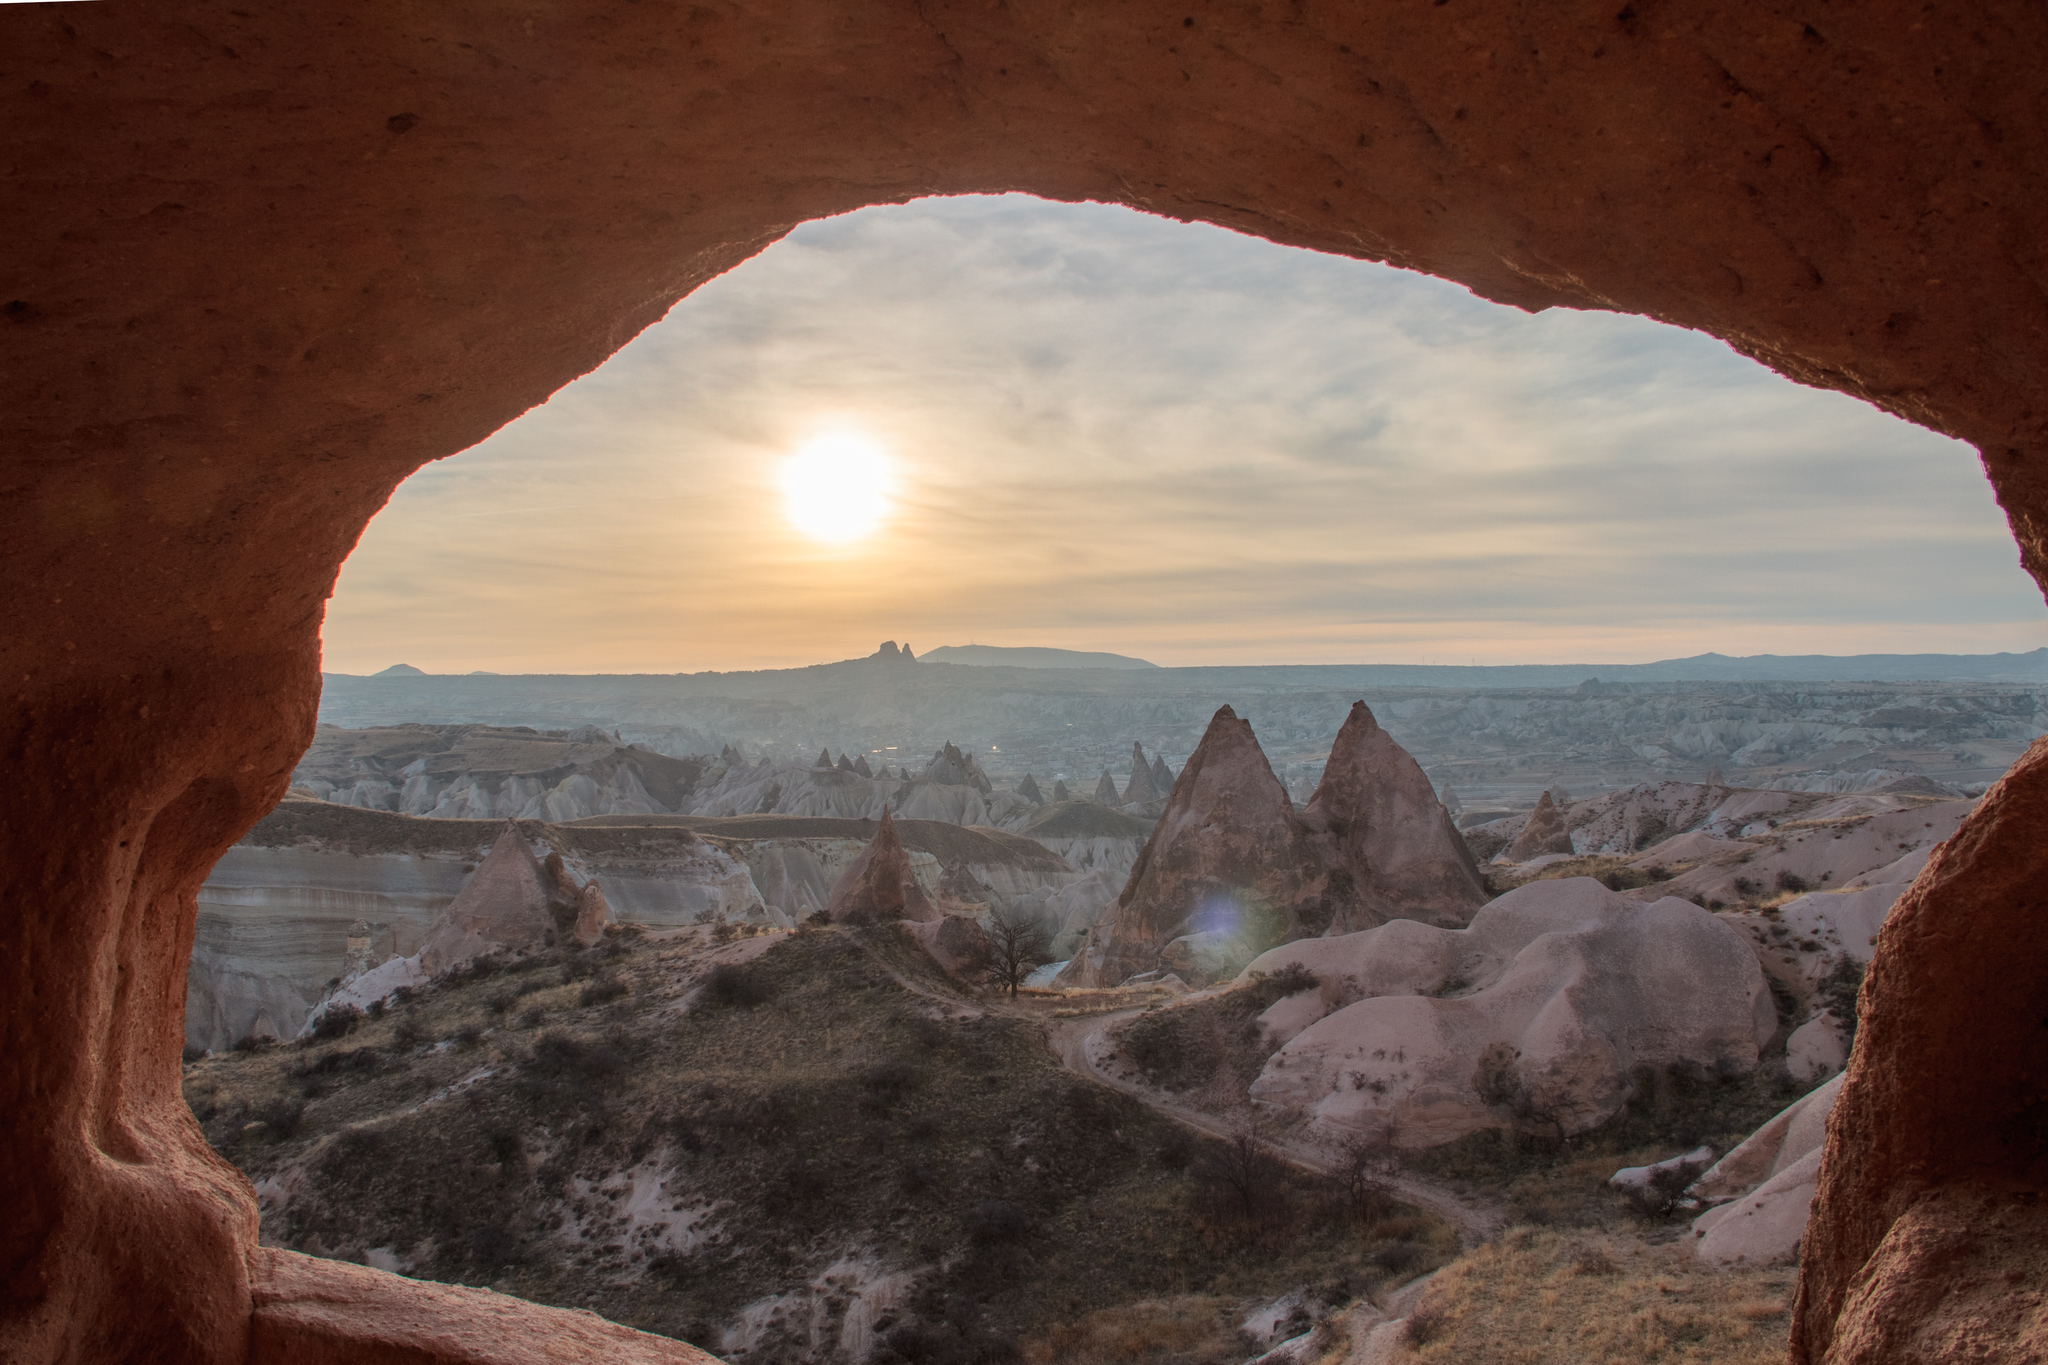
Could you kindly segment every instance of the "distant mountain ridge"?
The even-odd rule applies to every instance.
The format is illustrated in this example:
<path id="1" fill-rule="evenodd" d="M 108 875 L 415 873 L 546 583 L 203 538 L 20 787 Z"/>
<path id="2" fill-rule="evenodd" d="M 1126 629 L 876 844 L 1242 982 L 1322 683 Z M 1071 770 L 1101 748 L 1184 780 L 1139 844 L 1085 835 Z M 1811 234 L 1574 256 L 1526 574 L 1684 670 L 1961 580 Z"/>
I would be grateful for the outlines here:
<path id="1" fill-rule="evenodd" d="M 1065 669 L 1084 668 L 1133 670 L 1157 669 L 1161 666 L 1142 659 L 1108 652 L 1090 652 L 1044 647 L 1005 647 L 972 644 L 965 646 L 945 646 L 928 650 L 922 657 L 922 662 L 982 666 L 1018 667 L 1040 669 Z"/>

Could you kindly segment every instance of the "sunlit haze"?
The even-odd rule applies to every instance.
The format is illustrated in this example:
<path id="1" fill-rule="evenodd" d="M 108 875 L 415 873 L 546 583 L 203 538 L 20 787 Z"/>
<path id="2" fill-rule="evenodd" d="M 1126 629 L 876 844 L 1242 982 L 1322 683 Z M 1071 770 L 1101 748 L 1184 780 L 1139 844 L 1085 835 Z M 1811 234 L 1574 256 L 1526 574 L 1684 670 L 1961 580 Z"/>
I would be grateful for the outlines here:
<path id="1" fill-rule="evenodd" d="M 683 302 L 599 370 L 475 448 L 423 470 L 400 489 L 344 568 L 325 630 L 329 670 L 367 673 L 401 660 L 432 672 L 624 672 L 781 667 L 865 654 L 883 639 L 1109 650 L 1168 664 L 1343 662 L 1623 662 L 1697 654 L 2022 651 L 2044 644 L 2043 611 L 1971 450 L 1843 396 L 1797 387 L 1707 337 L 1627 316 L 1558 310 L 1529 316 L 1434 279 L 1118 209 L 1011 197 L 929 200 L 810 224 Z"/>
<path id="2" fill-rule="evenodd" d="M 862 539 L 874 531 L 888 512 L 891 475 L 887 459 L 872 439 L 855 431 L 828 431 L 806 441 L 782 463 L 781 484 L 788 518 L 806 537 L 828 544 L 842 544 Z"/>

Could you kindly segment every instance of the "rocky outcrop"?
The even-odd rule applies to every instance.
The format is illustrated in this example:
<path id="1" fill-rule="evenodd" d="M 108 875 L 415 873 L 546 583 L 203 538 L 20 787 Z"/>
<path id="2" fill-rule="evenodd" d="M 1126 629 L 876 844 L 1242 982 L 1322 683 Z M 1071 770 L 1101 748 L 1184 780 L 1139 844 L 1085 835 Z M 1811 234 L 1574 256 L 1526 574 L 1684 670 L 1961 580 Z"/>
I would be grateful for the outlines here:
<path id="1" fill-rule="evenodd" d="M 1152 786 L 1155 799 L 1164 799 L 1170 795 L 1175 776 L 1165 763 L 1163 756 L 1155 756 L 1152 769 Z"/>
<path id="2" fill-rule="evenodd" d="M 971 976 L 984 970 L 990 963 L 990 941 L 987 929 L 972 916 L 946 912 L 929 921 L 905 923 L 904 928 L 950 975 Z"/>
<path id="3" fill-rule="evenodd" d="M 856 757 L 852 765 L 852 771 L 858 776 L 864 778 L 874 778 L 875 775 L 866 760 L 865 755 Z"/>
<path id="4" fill-rule="evenodd" d="M 1570 854 L 1574 852 L 1572 838 L 1563 814 L 1554 801 L 1551 792 L 1546 790 L 1540 797 L 1536 806 L 1521 832 L 1507 850 L 1506 855 L 1510 861 L 1521 862 L 1548 854 Z"/>
<path id="5" fill-rule="evenodd" d="M 1062 804 L 1074 799 L 1063 781 L 1056 778 L 1052 798 L 1054 804 Z"/>
<path id="6" fill-rule="evenodd" d="M 1693 1221 L 1696 1254 L 1713 1265 L 1764 1265 L 1792 1260 L 1804 1235 L 1815 1187 L 1828 1118 L 1843 1080 L 1839 1076 L 1788 1106 L 1714 1164 L 1686 1192 L 1693 1198 L 1714 1206 Z"/>
<path id="7" fill-rule="evenodd" d="M 1045 805 L 1045 798 L 1032 773 L 1027 773 L 1019 783 L 1016 789 L 1018 795 L 1036 805 Z"/>
<path id="8" fill-rule="evenodd" d="M 586 948 L 594 945 L 602 939 L 606 927 L 611 921 L 610 911 L 603 890 L 597 882 L 592 881 L 581 889 L 575 905 L 571 936 L 578 945 Z"/>
<path id="9" fill-rule="evenodd" d="M 1318 976 L 1329 1012 L 1275 1052 L 1251 1088 L 1252 1097 L 1337 1134 L 1364 1133 L 1413 1148 L 1435 1145 L 1487 1128 L 1510 1128 L 1557 1138 L 1594 1127 L 1616 1114 L 1632 1094 L 1637 1067 L 1731 1076 L 1752 1070 L 1778 1023 L 1764 977 L 1743 936 L 1696 906 L 1672 898 L 1645 905 L 1625 900 L 1588 877 L 1534 882 L 1489 903 L 1463 931 L 1398 920 L 1354 935 L 1290 944 L 1260 956 L 1251 969 L 1272 974 L 1296 963 Z"/>
<path id="10" fill-rule="evenodd" d="M 1131 775 L 1121 796 L 1122 803 L 1128 805 L 1145 803 L 1164 797 L 1165 791 L 1157 789 L 1151 767 L 1145 758 L 1142 744 L 1134 741 L 1132 747 L 1132 762 Z"/>
<path id="11" fill-rule="evenodd" d="M 1999 0 L 1915 27 L 1889 7 L 1835 6 L 1805 23 L 1765 6 L 1609 11 L 1574 42 L 1548 6 L 1364 7 L 1219 13 L 1151 5 L 949 8 L 942 28 L 911 7 L 876 12 L 857 61 L 820 40 L 812 15 L 757 7 L 698 24 L 673 6 L 477 11 L 461 49 L 381 18 L 316 28 L 259 6 L 190 26 L 154 6 L 6 7 L 12 170 L 38 190 L 0 205 L 24 285 L 5 304 L 10 449 L 73 453 L 16 461 L 2 579 L 17 587 L 5 652 L 10 766 L 19 804 L 0 949 L 10 1046 L 0 1105 L 9 1115 L 0 1204 L 25 1215 L 0 1331 L 16 1359 L 319 1360 L 447 1351 L 509 1359 L 563 1316 L 348 1268 L 359 1294 L 312 1293 L 303 1335 L 269 1336 L 252 1198 L 181 1114 L 173 1038 L 194 894 L 215 857 L 280 797 L 317 714 L 321 605 L 364 526 L 410 471 L 472 444 L 597 364 L 684 296 L 797 224 L 877 202 L 999 189 L 1124 204 L 1446 277 L 1504 303 L 1641 312 L 1721 337 L 1784 374 L 1860 397 L 1976 448 L 2028 574 L 2048 579 L 2047 350 L 2032 241 L 2048 195 L 2036 171 L 2047 68 L 2034 7 Z M 1836 1152 L 1824 1165 L 1792 1345 L 1800 1362 L 1959 1358 L 1987 1341 L 2038 1354 L 2043 1218 L 2020 1134 L 2038 1131 L 2044 812 L 2030 782 L 2008 783 L 1903 900 L 1880 937 Z M 451 147 L 477 166 L 517 167 L 515 196 L 448 170 Z M 190 53 L 104 74 L 110 56 L 159 52 L 175 31 Z M 299 289 L 310 253 L 360 288 Z M 610 1347 L 561 1327 L 562 1360 L 605 1358 Z M 137 120 L 205 137 L 108 136 Z M 591 148 L 641 174 L 591 175 Z"/>
<path id="12" fill-rule="evenodd" d="M 1247 723 L 1226 706 L 1218 711 L 1179 779 L 1112 912 L 1100 919 L 1061 980 L 1074 984 L 1112 984 L 1167 962 L 1209 981 L 1225 975 L 1271 942 L 1330 932 L 1347 932 L 1400 916 L 1463 925 L 1487 897 L 1467 846 L 1437 802 L 1425 775 L 1360 702 L 1354 705 L 1326 764 L 1324 780 L 1306 808 L 1297 814 Z"/>
<path id="13" fill-rule="evenodd" d="M 1122 799 L 1115 782 L 1106 768 L 1102 773 L 1091 799 L 1098 804 L 1113 807 L 1122 805 Z"/>
<path id="14" fill-rule="evenodd" d="M 483 956 L 498 953 L 525 954 L 554 942 L 556 926 L 551 905 L 554 887 L 516 827 L 508 823 L 477 870 L 425 934 L 419 953 L 421 968 L 430 976 L 439 976 Z"/>
<path id="15" fill-rule="evenodd" d="M 918 883 L 889 813 L 885 811 L 862 853 L 834 886 L 823 913 L 835 923 L 862 924 L 902 920 L 931 921 L 940 915 Z"/>
<path id="16" fill-rule="evenodd" d="M 937 890 L 939 898 L 943 901 L 965 906 L 985 905 L 989 898 L 989 891 L 972 873 L 965 864 L 955 864 L 944 869 Z"/>

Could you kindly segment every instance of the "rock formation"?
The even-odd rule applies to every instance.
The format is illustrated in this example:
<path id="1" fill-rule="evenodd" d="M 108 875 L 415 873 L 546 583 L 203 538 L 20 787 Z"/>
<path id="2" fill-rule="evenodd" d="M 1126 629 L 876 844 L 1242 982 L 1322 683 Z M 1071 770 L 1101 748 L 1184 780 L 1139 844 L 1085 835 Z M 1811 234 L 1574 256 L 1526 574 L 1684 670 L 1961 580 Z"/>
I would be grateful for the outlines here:
<path id="1" fill-rule="evenodd" d="M 1446 277 L 1502 303 L 1640 312 L 1715 335 L 1799 381 L 1842 390 L 1975 447 L 2029 574 L 2048 580 L 2048 345 L 2030 242 L 2048 204 L 2038 165 L 2047 70 L 2035 7 L 1991 0 L 1915 27 L 1888 7 L 1835 6 L 1806 23 L 1759 4 L 1563 17 L 1544 5 L 1192 11 L 1155 5 L 977 8 L 877 11 L 859 61 L 818 40 L 817 14 L 746 8 L 709 24 L 668 5 L 619 6 L 596 26 L 571 9 L 478 11 L 460 44 L 428 44 L 382 9 L 317 32 L 283 11 L 213 11 L 198 25 L 146 5 L 6 6 L 7 118 L 24 193 L 0 206 L 21 283 L 4 306 L 9 449 L 75 453 L 13 462 L 12 504 L 27 508 L 0 554 L 16 607 L 0 645 L 14 692 L 6 746 L 17 791 L 83 796 L 18 804 L 8 879 L 0 983 L 15 1066 L 0 1082 L 10 1122 L 0 1206 L 25 1210 L 0 1332 L 15 1359 L 305 1360 L 562 1341 L 561 1358 L 695 1358 L 688 1348 L 508 1299 L 257 1249 L 254 1195 L 206 1149 L 179 1106 L 174 1040 L 193 896 L 215 857 L 278 800 L 316 723 L 322 602 L 364 525 L 412 470 L 469 446 L 597 364 L 683 297 L 800 222 L 921 195 L 1010 190 L 1129 205 Z M 2047 808 L 2039 753 L 2009 774 L 1896 908 L 1873 958 L 1862 1030 L 1804 1246 L 1792 1352 L 1802 1364 L 1961 1355 L 1986 1339 L 2041 1353 L 2040 1253 L 2048 1225 L 2022 1134 L 2038 1132 Z M 518 167 L 516 197 L 448 171 L 451 148 L 475 165 Z M 145 110 L 151 128 L 206 124 L 201 139 L 117 136 Z M 303 289 L 309 251 L 362 288 Z M 190 59 L 103 63 L 159 50 L 175 31 Z M 591 176 L 591 148 L 644 174 Z"/>
<path id="2" fill-rule="evenodd" d="M 605 928 L 610 921 L 610 911 L 601 886 L 594 880 L 583 887 L 578 895 L 571 934 L 575 942 L 586 948 L 594 945 L 602 939 Z"/>
<path id="3" fill-rule="evenodd" d="M 1145 803 L 1164 796 L 1165 792 L 1155 790 L 1152 771 L 1144 755 L 1141 743 L 1134 741 L 1132 747 L 1132 762 L 1131 775 L 1121 797 L 1121 803 L 1126 805 Z"/>
<path id="4" fill-rule="evenodd" d="M 1514 862 L 1522 862 L 1547 854 L 1570 854 L 1574 851 L 1571 836 L 1562 813 L 1552 798 L 1551 791 L 1545 790 L 1522 831 L 1507 850 L 1507 857 Z"/>
<path id="5" fill-rule="evenodd" d="M 1329 1014 L 1303 1029 L 1271 1058 L 1250 1091 L 1255 1101 L 1300 1113 L 1332 1131 L 1383 1135 L 1404 1147 L 1432 1146 L 1487 1127 L 1507 1127 L 1558 1137 L 1595 1127 L 1617 1113 L 1633 1091 L 1632 1073 L 1641 1066 L 1731 1075 L 1751 1070 L 1778 1023 L 1763 974 L 1743 935 L 1699 907 L 1671 898 L 1644 905 L 1622 899 L 1589 877 L 1532 882 L 1490 903 L 1461 931 L 1398 920 L 1357 934 L 1292 943 L 1258 957 L 1251 969 L 1271 974 L 1298 963 L 1319 977 Z"/>
<path id="6" fill-rule="evenodd" d="M 940 915 L 918 884 L 890 814 L 884 810 L 875 833 L 858 858 L 834 885 L 823 913 L 833 922 L 859 924 L 900 920 L 931 921 Z"/>
<path id="7" fill-rule="evenodd" d="M 1329 921 L 1304 925 L 1310 932 L 1358 930 L 1394 917 L 1463 924 L 1489 897 L 1471 852 L 1419 765 L 1381 726 L 1362 701 L 1351 708 L 1326 763 L 1321 783 L 1299 817 L 1331 872 L 1326 893 Z"/>
<path id="8" fill-rule="evenodd" d="M 986 904 L 989 898 L 988 890 L 968 869 L 964 863 L 956 863 L 944 868 L 938 887 L 938 895 L 942 901 L 960 905 L 973 906 Z"/>
<path id="9" fill-rule="evenodd" d="M 831 770 L 834 766 L 828 749 L 822 748 L 813 765 L 816 770 Z"/>
<path id="10" fill-rule="evenodd" d="M 855 774 L 863 778 L 874 778 L 875 774 L 868 764 L 864 754 L 855 758 L 852 767 Z"/>
<path id="11" fill-rule="evenodd" d="M 551 906 L 553 885 L 516 826 L 508 823 L 475 873 L 426 933 L 419 952 L 421 969 L 435 977 L 473 961 L 477 957 L 500 952 L 521 954 L 552 943 L 556 928 Z"/>
<path id="12" fill-rule="evenodd" d="M 1113 911 L 1099 920 L 1062 980 L 1077 984 L 1112 984 L 1167 961 L 1211 981 L 1270 943 L 1313 934 L 1361 929 L 1393 917 L 1414 917 L 1451 925 L 1464 924 L 1487 898 L 1476 865 L 1420 769 L 1359 702 L 1351 710 L 1326 765 L 1324 780 L 1306 808 L 1297 814 L 1246 721 L 1221 707 L 1190 758 Z M 1194 940 L 1176 950 L 1171 944 L 1186 935 Z"/>
<path id="13" fill-rule="evenodd" d="M 1032 773 L 1027 773 L 1016 789 L 1018 795 L 1038 805 L 1044 805 L 1045 799 Z"/>
<path id="14" fill-rule="evenodd" d="M 1155 756 L 1152 769 L 1152 782 L 1155 799 L 1164 799 L 1170 795 L 1175 776 L 1165 763 L 1163 756 Z"/>
<path id="15" fill-rule="evenodd" d="M 1063 780 L 1056 779 L 1052 799 L 1053 803 L 1063 803 L 1074 799 Z"/>
<path id="16" fill-rule="evenodd" d="M 905 929 L 949 974 L 967 976 L 983 971 L 990 962 L 990 940 L 986 928 L 972 916 L 946 912 L 928 921 L 905 923 Z"/>
<path id="17" fill-rule="evenodd" d="M 1692 1222 L 1696 1253 L 1711 1263 L 1764 1265 L 1791 1259 L 1804 1236 L 1816 1182 L 1827 1120 L 1843 1082 L 1839 1075 L 1787 1107 L 1714 1164 L 1686 1191 L 1691 1197 L 1714 1206 Z"/>
<path id="18" fill-rule="evenodd" d="M 1105 769 L 1100 777 L 1092 799 L 1098 804 L 1114 807 L 1122 805 L 1122 799 L 1115 782 L 1109 771 Z"/>
<path id="19" fill-rule="evenodd" d="M 856 773 L 855 765 L 846 754 L 842 753 L 835 766 L 835 770 L 851 774 Z"/>

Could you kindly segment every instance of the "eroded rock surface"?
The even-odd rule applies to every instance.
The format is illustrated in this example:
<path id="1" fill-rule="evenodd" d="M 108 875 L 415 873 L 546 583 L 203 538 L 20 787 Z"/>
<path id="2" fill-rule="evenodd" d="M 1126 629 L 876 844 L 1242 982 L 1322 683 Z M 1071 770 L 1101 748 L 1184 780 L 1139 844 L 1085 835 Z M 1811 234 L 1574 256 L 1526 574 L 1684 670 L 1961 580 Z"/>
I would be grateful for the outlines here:
<path id="1" fill-rule="evenodd" d="M 1228 706 L 1219 709 L 1174 786 L 1170 800 L 1112 910 L 1100 918 L 1061 979 L 1074 984 L 1115 984 L 1134 974 L 1164 967 L 1189 979 L 1216 980 L 1234 974 L 1262 941 L 1353 930 L 1400 916 L 1461 925 L 1487 899 L 1475 863 L 1419 767 L 1379 726 L 1363 703 L 1355 703 L 1326 764 L 1324 780 L 1305 809 L 1297 813 L 1247 723 Z"/>
<path id="2" fill-rule="evenodd" d="M 885 810 L 871 839 L 833 888 L 823 912 L 829 920 L 841 923 L 870 923 L 902 920 L 931 921 L 941 916 L 917 880 L 890 815 Z"/>
<path id="3" fill-rule="evenodd" d="M 1623 899 L 1587 877 L 1531 883 L 1486 905 L 1462 931 L 1398 920 L 1362 933 L 1285 945 L 1254 960 L 1250 970 L 1274 973 L 1298 963 L 1322 980 L 1332 1012 L 1303 1029 L 1271 1058 L 1250 1091 L 1255 1101 L 1300 1113 L 1334 1132 L 1366 1133 L 1408 1147 L 1432 1146 L 1490 1126 L 1562 1136 L 1596 1126 L 1618 1111 L 1632 1092 L 1631 1072 L 1638 1066 L 1687 1068 L 1722 1075 L 1750 1071 L 1777 1024 L 1763 974 L 1743 936 L 1692 904 L 1670 899 L 1645 905 Z"/>

